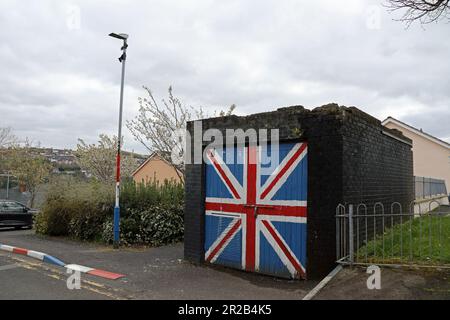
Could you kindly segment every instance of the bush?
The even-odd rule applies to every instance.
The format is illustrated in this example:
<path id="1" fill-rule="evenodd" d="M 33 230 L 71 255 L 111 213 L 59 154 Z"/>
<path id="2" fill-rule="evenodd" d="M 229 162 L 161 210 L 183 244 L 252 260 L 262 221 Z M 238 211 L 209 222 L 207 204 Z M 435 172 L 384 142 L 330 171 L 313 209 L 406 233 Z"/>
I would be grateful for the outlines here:
<path id="1" fill-rule="evenodd" d="M 113 197 L 112 189 L 97 183 L 79 181 L 73 178 L 64 177 L 53 181 L 50 185 L 47 196 L 41 211 L 36 218 L 36 232 L 42 234 L 57 236 L 70 236 L 82 240 L 93 240 L 100 238 L 102 224 L 109 214 L 111 210 L 111 204 Z"/>
<path id="2" fill-rule="evenodd" d="M 74 179 L 63 179 L 52 183 L 49 189 L 48 195 L 41 212 L 36 219 L 36 233 L 57 236 L 68 236 L 80 240 L 112 242 L 113 234 L 113 213 L 114 193 L 113 189 L 97 183 L 78 181 Z M 125 244 L 147 244 L 157 246 L 182 240 L 184 228 L 183 223 L 183 205 L 184 191 L 181 185 L 167 182 L 163 184 L 136 184 L 131 181 L 123 182 L 121 197 L 121 241 Z"/>
<path id="3" fill-rule="evenodd" d="M 183 203 L 184 199 L 184 189 L 182 185 L 172 182 L 167 181 L 161 184 L 157 183 L 151 183 L 147 184 L 141 183 L 135 183 L 132 181 L 127 181 L 122 184 L 121 193 L 121 207 L 128 209 L 126 210 L 149 208 L 155 205 L 164 204 L 176 204 Z"/>
<path id="4" fill-rule="evenodd" d="M 183 214 L 183 206 L 180 202 L 179 204 L 171 204 L 157 205 L 144 209 L 131 209 L 126 217 L 121 219 L 120 234 L 122 243 L 127 244 L 148 244 L 153 246 L 157 246 L 177 242 L 182 240 L 184 231 Z M 102 238 L 104 242 L 111 243 L 113 240 L 113 224 L 112 219 L 108 219 L 104 224 Z"/>

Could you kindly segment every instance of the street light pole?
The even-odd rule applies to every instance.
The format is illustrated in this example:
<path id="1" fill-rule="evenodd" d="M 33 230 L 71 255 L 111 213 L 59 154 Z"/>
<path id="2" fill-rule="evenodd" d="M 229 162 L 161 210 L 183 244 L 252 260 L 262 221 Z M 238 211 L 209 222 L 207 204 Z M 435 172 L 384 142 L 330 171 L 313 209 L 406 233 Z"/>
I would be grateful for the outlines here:
<path id="1" fill-rule="evenodd" d="M 9 199 L 9 189 L 10 179 L 10 175 L 8 171 L 7 176 L 7 180 L 6 195 L 6 199 L 10 200 Z"/>
<path id="2" fill-rule="evenodd" d="M 122 40 L 123 40 L 123 45 L 121 49 L 123 53 L 119 60 L 122 64 L 121 84 L 120 97 L 119 119 L 118 136 L 118 142 L 116 162 L 116 193 L 115 197 L 114 218 L 114 248 L 118 248 L 120 244 L 120 171 L 121 153 L 122 131 L 122 119 L 123 107 L 124 85 L 125 74 L 126 54 L 128 43 L 127 45 L 128 34 L 121 34 L 111 33 L 109 36 Z"/>

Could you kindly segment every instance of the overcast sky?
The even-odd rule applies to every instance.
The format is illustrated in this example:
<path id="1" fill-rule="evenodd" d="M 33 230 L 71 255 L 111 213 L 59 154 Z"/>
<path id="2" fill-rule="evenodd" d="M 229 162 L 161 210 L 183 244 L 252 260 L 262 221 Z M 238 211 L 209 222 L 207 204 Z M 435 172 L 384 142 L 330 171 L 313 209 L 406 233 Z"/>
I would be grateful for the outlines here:
<path id="1" fill-rule="evenodd" d="M 278 1 L 208 0 L 121 1 L 1 0 L 0 5 L 0 127 L 11 126 L 18 136 L 38 141 L 44 146 L 75 148 L 78 137 L 94 143 L 99 133 L 115 134 L 117 129 L 120 71 L 120 42 L 107 36 L 111 31 L 130 33 L 125 94 L 125 119 L 132 119 L 138 111 L 137 97 L 146 95 L 141 85 L 149 86 L 159 100 L 166 96 L 169 85 L 173 85 L 174 91 L 186 104 L 214 109 L 224 109 L 233 103 L 237 105 L 237 115 L 273 110 L 279 107 L 299 104 L 312 108 L 331 102 L 359 108 L 382 120 L 390 115 L 450 142 L 450 43 L 448 39 L 450 23 L 442 22 L 422 27 L 414 25 L 407 30 L 402 22 L 392 21 L 400 14 L 389 14 L 381 5 L 381 0 Z M 145 152 L 125 128 L 125 149 Z"/>

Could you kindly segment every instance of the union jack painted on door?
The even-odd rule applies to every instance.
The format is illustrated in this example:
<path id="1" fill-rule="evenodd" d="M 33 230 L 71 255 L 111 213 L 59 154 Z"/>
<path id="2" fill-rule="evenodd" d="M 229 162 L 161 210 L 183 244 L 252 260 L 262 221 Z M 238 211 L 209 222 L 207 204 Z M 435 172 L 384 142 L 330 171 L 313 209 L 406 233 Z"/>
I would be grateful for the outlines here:
<path id="1" fill-rule="evenodd" d="M 208 159 L 206 163 L 205 244 L 205 260 L 210 263 L 219 264 L 241 269 L 290 278 L 306 278 L 306 268 L 307 178 L 307 143 L 284 143 L 277 147 L 259 146 L 234 147 L 231 153 L 225 148 L 221 150 L 210 149 L 206 153 Z M 271 162 L 276 151 L 279 160 L 274 166 Z"/>

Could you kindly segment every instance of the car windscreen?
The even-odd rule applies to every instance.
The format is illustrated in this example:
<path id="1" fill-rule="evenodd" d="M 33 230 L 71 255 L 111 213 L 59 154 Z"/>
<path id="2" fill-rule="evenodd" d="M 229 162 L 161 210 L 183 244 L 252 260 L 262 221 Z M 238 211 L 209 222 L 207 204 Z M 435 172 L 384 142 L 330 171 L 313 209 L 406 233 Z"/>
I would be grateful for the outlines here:
<path id="1" fill-rule="evenodd" d="M 13 201 L 6 201 L 0 203 L 0 211 L 5 212 L 24 212 L 24 206 L 20 204 Z"/>

